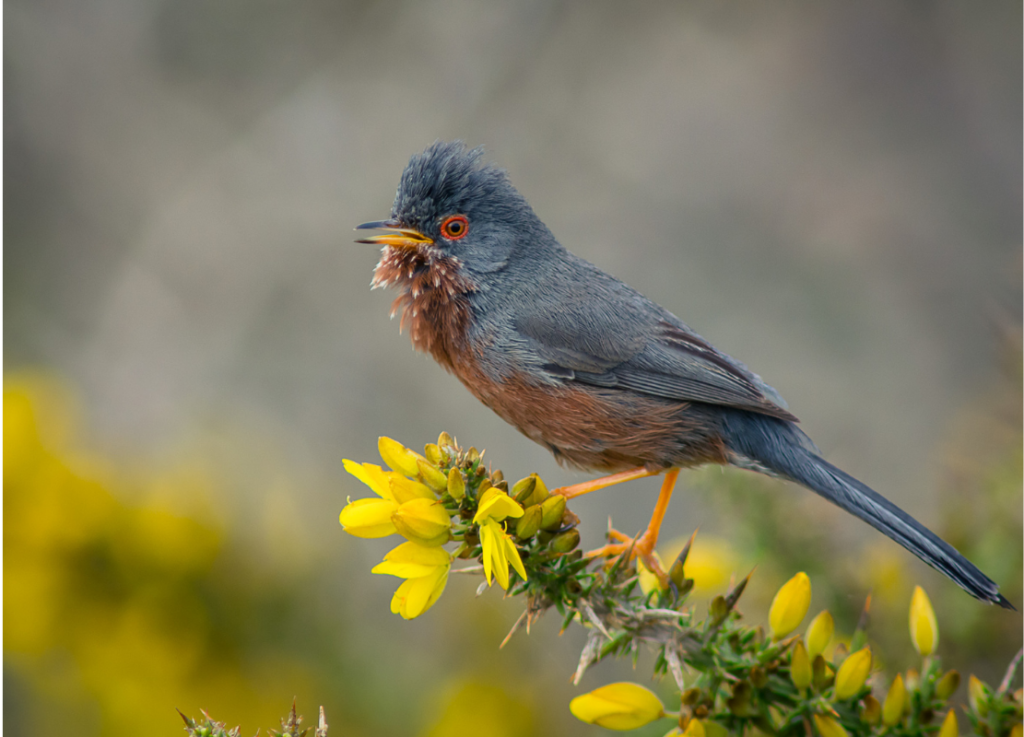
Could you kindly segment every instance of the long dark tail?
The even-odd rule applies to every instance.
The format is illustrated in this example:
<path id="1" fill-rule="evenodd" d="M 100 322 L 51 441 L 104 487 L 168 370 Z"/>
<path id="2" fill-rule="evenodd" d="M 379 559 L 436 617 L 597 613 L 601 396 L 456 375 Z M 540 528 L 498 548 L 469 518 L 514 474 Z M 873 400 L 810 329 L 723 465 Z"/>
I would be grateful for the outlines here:
<path id="1" fill-rule="evenodd" d="M 768 472 L 799 483 L 869 524 L 951 579 L 975 598 L 1010 609 L 1015 608 L 999 592 L 996 584 L 951 546 L 895 505 L 861 482 L 819 457 L 808 438 L 792 423 L 763 415 L 737 410 L 728 412 L 725 422 L 726 441 L 731 451 L 736 454 L 735 465 Z"/>

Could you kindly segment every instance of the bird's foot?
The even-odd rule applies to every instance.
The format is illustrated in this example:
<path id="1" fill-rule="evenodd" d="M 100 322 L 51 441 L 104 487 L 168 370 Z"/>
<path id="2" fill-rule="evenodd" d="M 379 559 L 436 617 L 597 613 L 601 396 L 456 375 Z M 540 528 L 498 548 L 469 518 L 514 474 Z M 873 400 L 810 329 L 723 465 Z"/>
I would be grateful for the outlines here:
<path id="1" fill-rule="evenodd" d="M 648 529 L 636 538 L 632 538 L 614 529 L 610 528 L 607 533 L 609 540 L 616 541 L 585 553 L 586 558 L 613 558 L 626 555 L 630 559 L 637 557 L 648 570 L 656 575 L 663 588 L 668 588 L 669 578 L 655 554 L 654 549 L 657 539 L 657 534 Z"/>

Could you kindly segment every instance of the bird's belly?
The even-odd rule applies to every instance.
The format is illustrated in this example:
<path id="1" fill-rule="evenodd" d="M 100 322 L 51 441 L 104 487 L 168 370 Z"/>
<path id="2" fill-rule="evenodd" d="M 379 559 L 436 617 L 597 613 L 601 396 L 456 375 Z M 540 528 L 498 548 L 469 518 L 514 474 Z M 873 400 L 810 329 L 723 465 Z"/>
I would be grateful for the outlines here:
<path id="1" fill-rule="evenodd" d="M 710 462 L 728 463 L 727 454 L 713 409 L 707 405 L 666 400 L 617 389 L 600 388 L 571 383 L 555 386 L 533 383 L 516 374 L 502 381 L 491 380 L 475 363 L 456 366 L 455 373 L 476 397 L 529 438 L 551 450 L 559 462 L 585 469 L 613 471 L 645 466 L 651 470 L 659 470 L 674 466 L 692 466 Z"/>

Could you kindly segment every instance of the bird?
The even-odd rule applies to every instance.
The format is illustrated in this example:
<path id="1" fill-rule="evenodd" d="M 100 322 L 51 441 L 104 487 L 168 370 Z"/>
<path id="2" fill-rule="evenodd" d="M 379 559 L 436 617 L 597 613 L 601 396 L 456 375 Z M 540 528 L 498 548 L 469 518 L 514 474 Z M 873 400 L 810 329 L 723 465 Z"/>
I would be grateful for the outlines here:
<path id="1" fill-rule="evenodd" d="M 653 552 L 680 469 L 715 463 L 754 471 L 800 484 L 877 529 L 981 601 L 1013 609 L 994 582 L 949 544 L 877 492 L 824 459 L 779 394 L 742 363 L 721 352 L 665 308 L 563 247 L 511 182 L 504 170 L 482 160 L 482 148 L 469 149 L 462 141 L 438 141 L 412 157 L 403 172 L 388 219 L 360 224 L 356 229 L 386 231 L 356 241 L 382 247 L 370 286 L 397 290 L 390 315 L 400 314 L 400 330 L 408 329 L 414 349 L 428 353 L 478 399 L 529 438 L 547 448 L 561 464 L 607 475 L 555 490 L 568 498 L 646 476 L 665 475 L 648 529 L 634 539 L 613 531 L 614 542 L 592 553 L 596 555 L 634 554 L 661 577 L 665 576 Z"/>

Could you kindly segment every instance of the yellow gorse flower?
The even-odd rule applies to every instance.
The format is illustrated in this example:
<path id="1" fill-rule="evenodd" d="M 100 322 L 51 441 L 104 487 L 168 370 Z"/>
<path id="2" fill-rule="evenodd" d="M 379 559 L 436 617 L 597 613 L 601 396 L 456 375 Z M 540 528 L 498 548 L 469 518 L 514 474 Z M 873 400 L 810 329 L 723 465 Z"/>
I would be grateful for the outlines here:
<path id="1" fill-rule="evenodd" d="M 797 628 L 804 617 L 809 607 L 811 595 L 811 583 L 805 572 L 800 572 L 780 588 L 773 600 L 769 613 L 769 623 L 775 640 L 781 639 Z"/>
<path id="2" fill-rule="evenodd" d="M 526 572 L 518 551 L 514 543 L 498 522 L 492 519 L 486 519 L 480 526 L 480 537 L 483 550 L 483 562 L 485 575 L 489 586 L 492 582 L 492 578 L 496 578 L 503 589 L 507 590 L 509 583 L 509 565 L 511 565 L 524 581 L 527 577 Z"/>
<path id="3" fill-rule="evenodd" d="M 802 641 L 798 640 L 793 647 L 791 658 L 790 671 L 791 678 L 795 686 L 799 689 L 805 689 L 810 685 L 812 678 L 812 672 L 811 661 L 807 650 Z"/>
<path id="4" fill-rule="evenodd" d="M 915 648 L 922 656 L 931 655 L 936 649 L 938 642 L 938 626 L 933 608 L 925 592 L 920 586 L 916 586 L 913 593 L 910 606 L 909 619 L 911 638 Z"/>
<path id="5" fill-rule="evenodd" d="M 439 547 L 427 547 L 411 542 L 406 542 L 389 552 L 385 557 L 384 561 L 373 568 L 372 573 L 393 575 L 407 580 L 400 585 L 391 602 L 391 611 L 407 619 L 415 618 L 430 608 L 442 594 L 447 582 L 452 560 L 451 554 Z"/>
<path id="6" fill-rule="evenodd" d="M 870 672 L 872 661 L 872 655 L 869 647 L 864 647 L 846 658 L 837 672 L 835 682 L 835 699 L 840 700 L 845 700 L 853 697 L 858 694 L 863 687 Z"/>
<path id="7" fill-rule="evenodd" d="M 683 737 L 706 737 L 706 732 L 704 724 L 698 719 L 692 718 L 687 725 L 685 732 L 683 732 Z"/>
<path id="8" fill-rule="evenodd" d="M 397 531 L 408 540 L 429 547 L 439 546 L 448 542 L 450 536 L 451 518 L 441 503 L 434 499 L 416 498 L 400 505 L 393 515 L 392 520 Z"/>
<path id="9" fill-rule="evenodd" d="M 501 521 L 509 517 L 517 518 L 523 515 L 524 511 L 522 507 L 504 491 L 495 487 L 491 487 L 486 490 L 479 499 L 477 511 L 474 517 L 474 523 L 479 524 L 488 519 Z"/>
<path id="10" fill-rule="evenodd" d="M 423 458 L 393 439 L 381 436 L 378 440 L 378 450 L 382 458 L 388 466 L 398 473 L 411 477 L 417 476 L 418 472 L 417 459 Z"/>
<path id="11" fill-rule="evenodd" d="M 906 691 L 903 680 L 902 675 L 897 674 L 884 700 L 882 711 L 882 720 L 885 725 L 890 726 L 894 726 L 900 722 L 903 718 L 906 699 Z"/>
<path id="12" fill-rule="evenodd" d="M 954 709 L 950 709 L 941 726 L 937 737 L 958 737 L 958 724 L 956 715 Z"/>
<path id="13" fill-rule="evenodd" d="M 574 716 L 586 723 L 599 725 L 608 729 L 623 731 L 636 729 L 664 716 L 664 708 L 660 700 L 652 691 L 637 684 L 628 682 L 622 682 L 607 685 L 573 699 L 570 704 L 570 709 Z"/>
<path id="14" fill-rule="evenodd" d="M 350 503 L 341 511 L 339 520 L 346 532 L 358 537 L 367 538 L 385 537 L 397 531 L 390 518 L 398 509 L 388 476 L 379 466 L 367 463 L 362 464 L 346 459 L 343 462 L 346 470 L 373 490 L 379 498 L 359 499 Z"/>
<path id="15" fill-rule="evenodd" d="M 823 652 L 833 637 L 834 629 L 834 621 L 830 611 L 824 610 L 814 618 L 809 626 L 806 634 L 807 654 L 812 659 Z"/>

